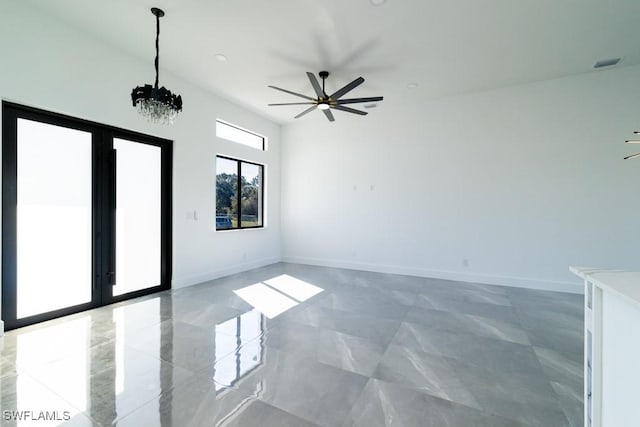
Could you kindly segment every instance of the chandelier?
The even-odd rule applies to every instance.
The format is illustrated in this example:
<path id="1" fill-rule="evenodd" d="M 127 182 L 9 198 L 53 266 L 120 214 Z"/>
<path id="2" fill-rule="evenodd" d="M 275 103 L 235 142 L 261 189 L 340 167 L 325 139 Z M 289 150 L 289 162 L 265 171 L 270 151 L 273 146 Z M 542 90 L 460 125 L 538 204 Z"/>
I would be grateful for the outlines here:
<path id="1" fill-rule="evenodd" d="M 159 88 L 159 49 L 160 17 L 164 17 L 164 12 L 160 9 L 155 7 L 151 9 L 152 14 L 156 16 L 156 44 L 155 71 L 156 73 L 154 86 L 147 84 L 143 86 L 139 86 L 133 89 L 131 95 L 133 106 L 136 107 L 139 113 L 147 118 L 147 120 L 153 123 L 172 124 L 180 111 L 182 111 L 182 99 L 180 95 L 175 95 L 163 86 Z"/>

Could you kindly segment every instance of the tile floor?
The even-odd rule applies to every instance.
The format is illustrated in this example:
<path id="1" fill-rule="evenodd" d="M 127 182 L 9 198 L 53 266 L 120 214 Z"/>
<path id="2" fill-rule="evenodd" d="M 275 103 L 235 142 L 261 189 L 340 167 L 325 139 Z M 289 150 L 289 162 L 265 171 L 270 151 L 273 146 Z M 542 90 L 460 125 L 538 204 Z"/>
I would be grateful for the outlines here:
<path id="1" fill-rule="evenodd" d="M 64 425 L 181 426 L 463 426 L 582 426 L 582 296 L 575 295 L 281 263 L 191 287 L 166 292 L 9 332 L 0 341 L 1 425 L 16 425 L 9 418 L 18 414 L 40 420 L 33 425 Z M 237 295 L 234 291 L 253 301 L 255 308 Z M 58 419 L 48 422 L 41 419 L 47 416 Z"/>

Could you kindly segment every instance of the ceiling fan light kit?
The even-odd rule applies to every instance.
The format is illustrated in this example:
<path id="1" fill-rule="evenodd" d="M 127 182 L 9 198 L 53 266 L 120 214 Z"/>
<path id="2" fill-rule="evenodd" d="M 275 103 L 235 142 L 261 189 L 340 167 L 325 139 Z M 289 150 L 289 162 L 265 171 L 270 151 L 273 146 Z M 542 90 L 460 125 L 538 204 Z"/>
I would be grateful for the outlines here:
<path id="1" fill-rule="evenodd" d="M 367 115 L 367 112 L 344 106 L 345 104 L 364 103 L 378 102 L 383 100 L 382 96 L 363 98 L 340 99 L 346 94 L 364 82 L 364 78 L 360 77 L 328 96 L 325 90 L 325 81 L 329 75 L 329 71 L 322 71 L 318 74 L 322 80 L 322 87 L 313 73 L 307 72 L 307 76 L 315 92 L 317 98 L 312 97 L 284 89 L 274 86 L 267 86 L 273 89 L 281 91 L 308 100 L 304 102 L 268 104 L 270 106 L 299 105 L 310 105 L 310 107 L 294 117 L 296 119 L 316 109 L 322 110 L 328 120 L 332 122 L 335 121 L 331 109 L 347 112 L 360 115 Z"/>
<path id="2" fill-rule="evenodd" d="M 150 10 L 156 18 L 156 44 L 155 71 L 156 73 L 154 86 L 147 84 L 134 88 L 131 93 L 132 105 L 137 108 L 138 112 L 145 117 L 152 123 L 172 124 L 180 111 L 182 111 L 182 99 L 180 95 L 176 95 L 163 86 L 159 88 L 159 38 L 160 28 L 159 19 L 164 16 L 164 12 L 160 9 L 155 7 Z"/>

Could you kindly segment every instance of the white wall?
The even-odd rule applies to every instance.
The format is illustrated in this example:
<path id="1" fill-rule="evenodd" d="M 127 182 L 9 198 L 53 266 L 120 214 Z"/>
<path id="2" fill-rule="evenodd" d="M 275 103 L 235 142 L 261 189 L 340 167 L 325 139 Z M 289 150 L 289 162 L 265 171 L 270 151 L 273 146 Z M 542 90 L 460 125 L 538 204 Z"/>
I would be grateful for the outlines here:
<path id="1" fill-rule="evenodd" d="M 504 89 L 394 107 L 394 100 L 385 100 L 365 118 L 336 112 L 336 122 L 330 123 L 320 114 L 313 114 L 283 128 L 282 188 L 283 259 L 288 261 L 472 281 L 580 292 L 579 284 L 568 271 L 569 264 L 614 268 L 640 269 L 640 225 L 640 159 L 623 161 L 622 157 L 640 149 L 623 143 L 636 130 L 640 130 L 640 67 L 626 67 Z"/>
<path id="2" fill-rule="evenodd" d="M 0 8 L 0 98 L 93 121 L 167 138 L 174 141 L 173 183 L 173 287 L 180 287 L 227 274 L 278 261 L 280 256 L 280 126 L 200 89 L 162 70 L 160 83 L 184 97 L 184 109 L 173 126 L 153 125 L 146 122 L 131 105 L 130 94 L 132 87 L 154 82 L 153 58 L 154 52 L 150 44 L 149 61 L 137 60 L 112 47 L 75 30 L 18 1 L 2 1 Z M 219 153 L 266 164 L 267 210 L 265 229 L 215 233 L 215 156 Z M 215 138 L 215 121 L 218 117 L 269 137 L 269 151 L 262 152 Z M 198 221 L 187 219 L 186 213 L 197 210 Z"/>

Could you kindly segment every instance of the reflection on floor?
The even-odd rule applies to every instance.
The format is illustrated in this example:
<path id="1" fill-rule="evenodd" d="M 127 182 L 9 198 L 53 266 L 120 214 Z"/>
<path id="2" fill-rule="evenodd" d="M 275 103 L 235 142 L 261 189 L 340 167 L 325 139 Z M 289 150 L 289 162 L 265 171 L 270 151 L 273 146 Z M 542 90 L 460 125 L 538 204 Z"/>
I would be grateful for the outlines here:
<path id="1" fill-rule="evenodd" d="M 582 426 L 582 296 L 403 276 L 287 264 L 277 264 L 195 286 L 166 292 L 9 332 L 1 339 L 0 396 L 3 425 L 16 417 L 39 420 L 34 425 L 219 426 L 488 426 Z"/>

